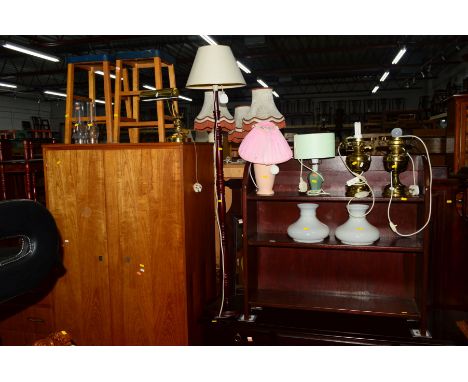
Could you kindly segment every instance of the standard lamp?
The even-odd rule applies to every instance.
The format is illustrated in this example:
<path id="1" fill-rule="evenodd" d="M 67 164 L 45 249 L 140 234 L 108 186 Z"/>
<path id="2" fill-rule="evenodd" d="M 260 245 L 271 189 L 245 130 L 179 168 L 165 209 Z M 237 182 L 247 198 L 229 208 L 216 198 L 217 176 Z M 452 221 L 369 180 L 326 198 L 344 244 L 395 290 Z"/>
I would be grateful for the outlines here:
<path id="1" fill-rule="evenodd" d="M 214 102 L 213 103 L 214 128 L 215 142 L 214 147 L 215 155 L 217 215 L 219 226 L 221 250 L 221 263 L 223 279 L 223 292 L 220 310 L 218 316 L 229 316 L 234 314 L 230 309 L 232 305 L 231 276 L 226 270 L 227 245 L 225 231 L 226 210 L 223 165 L 222 145 L 221 128 L 219 124 L 220 118 L 220 107 L 218 95 L 219 89 L 235 88 L 242 87 L 246 85 L 245 81 L 238 66 L 230 47 L 222 45 L 209 45 L 198 48 L 186 85 L 187 88 L 203 90 L 212 90 Z"/>
<path id="2" fill-rule="evenodd" d="M 307 191 L 308 195 L 319 195 L 324 192 L 322 190 L 322 185 L 324 181 L 324 177 L 318 172 L 318 167 L 319 159 L 334 157 L 335 155 L 335 133 L 312 133 L 310 134 L 296 134 L 294 137 L 294 158 L 300 160 L 302 166 L 302 159 L 311 159 L 312 163 L 312 170 L 308 177 L 308 185 L 309 191 Z"/>

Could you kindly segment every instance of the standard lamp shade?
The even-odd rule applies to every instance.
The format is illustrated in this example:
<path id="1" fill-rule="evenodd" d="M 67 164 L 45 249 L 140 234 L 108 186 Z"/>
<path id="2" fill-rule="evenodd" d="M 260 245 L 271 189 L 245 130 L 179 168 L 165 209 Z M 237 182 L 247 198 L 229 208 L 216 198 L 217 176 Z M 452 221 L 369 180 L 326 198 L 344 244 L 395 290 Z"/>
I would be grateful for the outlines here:
<path id="1" fill-rule="evenodd" d="M 266 122 L 266 121 L 274 123 L 278 128 L 282 128 L 286 125 L 284 116 L 278 110 L 274 102 L 272 90 L 271 88 L 257 88 L 252 90 L 252 101 L 250 109 L 243 119 L 243 130 L 250 131 L 255 124 L 259 122 Z"/>
<path id="2" fill-rule="evenodd" d="M 329 158 L 335 156 L 335 133 L 312 133 L 310 134 L 296 134 L 294 137 L 294 159 L 312 159 Z"/>
<path id="3" fill-rule="evenodd" d="M 206 45 L 198 48 L 186 85 L 187 88 L 198 89 L 213 89 L 213 85 L 218 85 L 224 88 L 231 88 L 242 87 L 246 85 L 245 81 L 229 46 L 219 45 Z"/>
<path id="4" fill-rule="evenodd" d="M 251 106 L 248 105 L 243 105 L 239 106 L 236 106 L 234 111 L 235 129 L 228 134 L 228 142 L 240 143 L 248 133 L 247 131 L 243 130 L 242 121 L 244 117 L 248 112 Z"/>
<path id="5" fill-rule="evenodd" d="M 214 95 L 213 91 L 205 91 L 204 96 L 204 103 L 200 112 L 195 119 L 194 124 L 194 129 L 201 131 L 209 131 L 213 130 L 215 122 L 214 117 Z M 227 131 L 232 131 L 236 128 L 234 118 L 230 113 L 226 105 L 219 103 L 220 117 L 218 123 L 222 130 Z M 218 99 L 219 102 L 219 96 Z"/>

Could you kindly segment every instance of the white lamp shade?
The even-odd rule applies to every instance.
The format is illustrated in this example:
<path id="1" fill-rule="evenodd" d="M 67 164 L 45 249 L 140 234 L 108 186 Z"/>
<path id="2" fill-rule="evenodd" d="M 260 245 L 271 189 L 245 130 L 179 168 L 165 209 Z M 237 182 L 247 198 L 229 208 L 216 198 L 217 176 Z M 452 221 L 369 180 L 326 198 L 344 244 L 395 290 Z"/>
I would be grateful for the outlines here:
<path id="1" fill-rule="evenodd" d="M 335 133 L 312 133 L 310 134 L 296 134 L 294 137 L 294 159 L 312 159 L 329 158 L 335 156 Z"/>
<path id="2" fill-rule="evenodd" d="M 252 103 L 249 111 L 243 119 L 243 129 L 249 131 L 250 131 L 255 123 L 267 121 L 274 123 L 279 128 L 285 127 L 285 118 L 278 110 L 274 102 L 272 90 L 271 88 L 257 88 L 252 90 Z"/>
<path id="3" fill-rule="evenodd" d="M 214 128 L 214 98 L 213 91 L 206 91 L 204 94 L 204 103 L 200 112 L 195 119 L 194 124 L 194 129 L 202 131 L 206 130 L 209 131 Z M 232 116 L 227 108 L 226 104 L 219 103 L 220 117 L 218 123 L 221 128 L 226 131 L 231 131 L 235 129 L 235 124 L 234 117 Z M 219 102 L 219 95 L 218 100 Z"/>
<path id="4" fill-rule="evenodd" d="M 234 118 L 235 122 L 236 130 L 242 130 L 243 126 L 243 119 L 249 111 L 251 106 L 247 105 L 243 105 L 241 106 L 236 106 L 234 112 Z"/>
<path id="5" fill-rule="evenodd" d="M 242 87 L 246 85 L 245 81 L 229 46 L 219 45 L 209 45 L 207 46 L 199 47 L 186 84 L 186 88 L 199 89 L 212 89 L 214 85 L 218 85 L 224 88 L 231 88 Z"/>
<path id="6" fill-rule="evenodd" d="M 250 105 L 244 105 L 240 106 L 236 106 L 235 109 L 234 114 L 235 126 L 235 130 L 229 132 L 228 137 L 228 142 L 240 143 L 247 134 L 248 132 L 243 129 L 243 124 L 242 122 L 244 117 L 250 109 Z"/>

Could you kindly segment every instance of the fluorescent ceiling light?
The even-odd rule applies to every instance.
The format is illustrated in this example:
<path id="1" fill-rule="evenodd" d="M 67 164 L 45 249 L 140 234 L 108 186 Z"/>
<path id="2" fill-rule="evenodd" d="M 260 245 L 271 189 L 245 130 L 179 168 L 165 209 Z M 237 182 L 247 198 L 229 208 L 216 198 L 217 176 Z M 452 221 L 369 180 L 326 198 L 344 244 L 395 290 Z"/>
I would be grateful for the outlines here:
<path id="1" fill-rule="evenodd" d="M 266 88 L 268 88 L 268 86 L 263 80 L 259 79 L 257 79 L 257 82 L 261 85 Z"/>
<path id="2" fill-rule="evenodd" d="M 380 86 L 375 86 L 372 91 L 372 93 L 376 93 L 378 91 L 379 87 Z"/>
<path id="3" fill-rule="evenodd" d="M 104 76 L 104 72 L 102 71 L 95 71 L 95 73 L 100 75 Z M 117 78 L 116 77 L 114 74 L 110 74 L 110 77 L 113 79 Z M 123 78 L 120 79 L 123 80 Z"/>
<path id="4" fill-rule="evenodd" d="M 392 62 L 393 65 L 397 64 L 402 57 L 405 53 L 406 52 L 406 48 L 402 48 L 395 57 L 393 61 Z"/>
<path id="5" fill-rule="evenodd" d="M 251 72 L 248 68 L 239 61 L 237 61 L 237 64 L 239 68 L 245 72 L 245 73 L 250 74 Z"/>
<path id="6" fill-rule="evenodd" d="M 146 85 L 143 85 L 143 88 L 147 88 L 146 89 L 155 91 L 156 89 L 155 87 L 148 85 L 144 84 Z"/>
<path id="7" fill-rule="evenodd" d="M 279 98 L 279 96 L 277 92 L 276 91 L 272 91 L 273 95 Z"/>
<path id="8" fill-rule="evenodd" d="M 46 91 L 43 92 L 46 94 L 58 96 L 67 98 L 66 97 L 68 96 L 64 93 L 62 93 L 51 91 L 46 90 Z"/>
<path id="9" fill-rule="evenodd" d="M 38 51 L 8 42 L 3 42 L 2 45 L 3 47 L 27 54 L 44 59 L 54 62 L 59 62 L 60 60 L 58 57 L 46 54 Z"/>
<path id="10" fill-rule="evenodd" d="M 178 98 L 189 101 L 193 101 L 192 100 L 191 98 L 180 95 L 179 94 Z"/>
<path id="11" fill-rule="evenodd" d="M 382 76 L 380 79 L 380 83 L 381 82 L 385 81 L 389 74 L 389 71 L 386 71 Z"/>
<path id="12" fill-rule="evenodd" d="M 201 37 L 207 42 L 211 45 L 218 45 L 210 36 L 206 35 L 200 35 L 200 37 Z"/>
<path id="13" fill-rule="evenodd" d="M 105 104 L 105 101 L 96 99 L 95 101 L 96 103 Z"/>
<path id="14" fill-rule="evenodd" d="M 4 87 L 13 88 L 17 88 L 17 86 L 13 84 L 11 84 L 0 82 L 0 86 Z"/>
<path id="15" fill-rule="evenodd" d="M 162 97 L 160 98 L 156 98 L 144 99 L 142 100 L 143 102 L 158 101 L 173 99 L 175 98 L 171 97 Z"/>

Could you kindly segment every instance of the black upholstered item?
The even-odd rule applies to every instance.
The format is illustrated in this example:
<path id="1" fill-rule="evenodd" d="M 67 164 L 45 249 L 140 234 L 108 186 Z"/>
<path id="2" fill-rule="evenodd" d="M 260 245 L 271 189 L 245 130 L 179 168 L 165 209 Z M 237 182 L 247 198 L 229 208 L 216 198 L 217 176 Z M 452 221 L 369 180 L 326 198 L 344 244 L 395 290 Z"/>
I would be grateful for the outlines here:
<path id="1" fill-rule="evenodd" d="M 29 200 L 6 200 L 0 202 L 0 239 L 4 239 L 3 242 L 20 238 L 19 243 L 15 249 L 5 252 L 5 247 L 0 257 L 0 302 L 1 302 L 34 289 L 49 273 L 54 265 L 59 265 L 59 234 L 54 219 L 48 210 L 42 204 Z"/>

